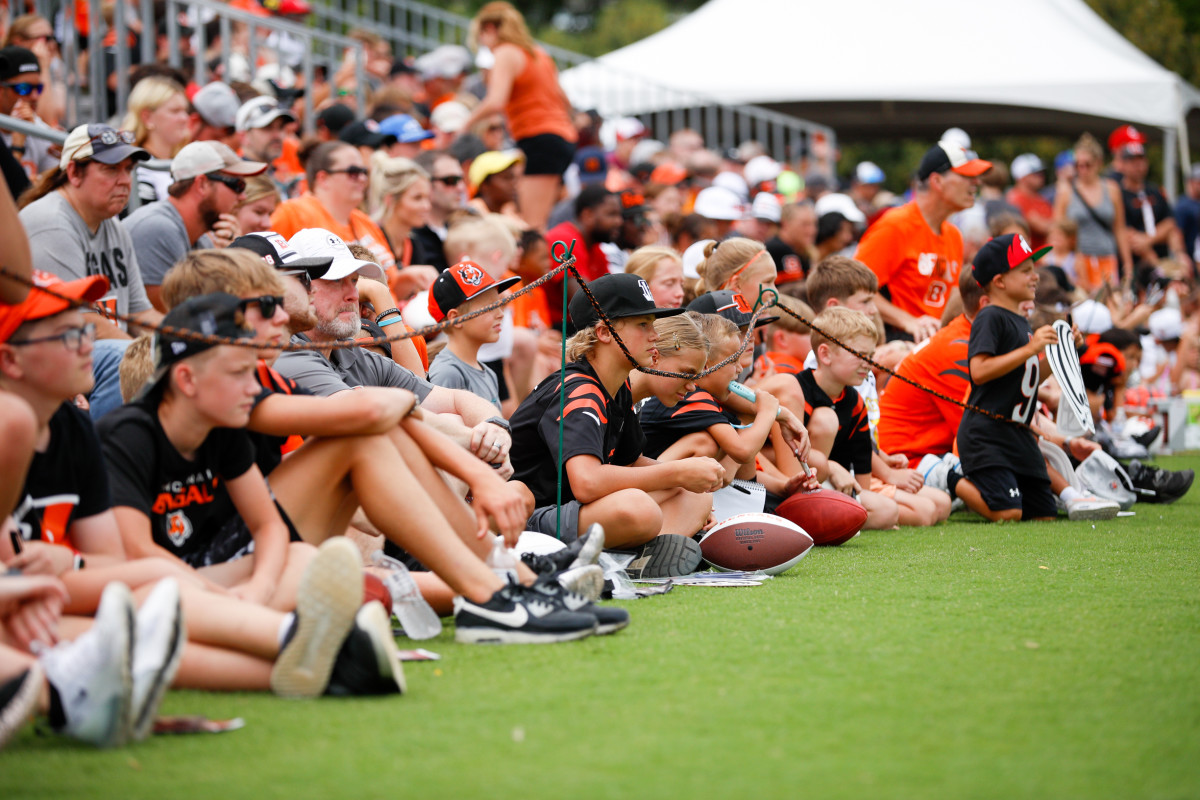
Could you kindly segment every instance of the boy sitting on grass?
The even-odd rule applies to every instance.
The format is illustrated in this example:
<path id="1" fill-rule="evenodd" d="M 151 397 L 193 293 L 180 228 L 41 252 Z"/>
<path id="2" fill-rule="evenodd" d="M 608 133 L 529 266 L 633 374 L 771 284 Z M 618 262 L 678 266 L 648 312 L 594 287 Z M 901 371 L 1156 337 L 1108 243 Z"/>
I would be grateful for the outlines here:
<path id="1" fill-rule="evenodd" d="M 470 391 L 490 402 L 500 411 L 499 383 L 496 373 L 489 367 L 479 362 L 478 353 L 483 345 L 499 340 L 506 310 L 502 307 L 464 322 L 457 322 L 445 331 L 449 343 L 432 361 L 428 378 L 433 385 Z M 520 281 L 516 276 L 496 282 L 477 264 L 471 261 L 462 261 L 441 273 L 429 290 L 428 309 L 434 321 L 453 320 L 496 302 L 503 291 Z"/>
<path id="2" fill-rule="evenodd" d="M 1034 299 L 1039 280 L 1033 264 L 1051 248 L 1034 252 L 1022 235 L 1006 234 L 984 244 L 973 261 L 975 279 L 985 290 L 989 300 L 972 323 L 968 351 L 971 386 L 968 403 L 1004 418 L 999 420 L 967 409 L 957 432 L 962 474 L 951 472 L 948 481 L 950 491 L 963 500 L 970 509 L 993 521 L 1056 518 L 1056 505 L 1045 463 L 1034 434 L 1026 427 L 1034 417 L 1039 384 L 1046 373 L 1040 366 L 1045 348 L 1059 339 L 1051 326 L 1041 326 L 1035 333 L 1019 310 L 1020 303 Z"/>
<path id="3" fill-rule="evenodd" d="M 680 309 L 657 308 L 647 282 L 630 273 L 604 275 L 587 285 L 612 324 L 603 323 L 582 289 L 572 298 L 568 311 L 578 331 L 568 343 L 565 378 L 553 374 L 536 387 L 512 416 L 514 474 L 534 493 L 536 508 L 526 528 L 573 541 L 594 522 L 603 525 L 609 547 L 639 550 L 630 567 L 636 577 L 668 577 L 692 573 L 700 563 L 699 546 L 690 538 L 704 527 L 711 510 L 711 492 L 723 485 L 725 470 L 712 458 L 690 458 L 663 464 L 643 455 L 645 439 L 634 411 L 629 379 L 634 368 L 613 337 L 618 334 L 639 364 L 650 366 L 657 360 L 655 319 L 684 312 Z M 557 528 L 556 487 L 559 459 L 563 462 L 561 532 Z M 559 401 L 561 380 L 566 382 L 561 447 L 559 436 Z"/>

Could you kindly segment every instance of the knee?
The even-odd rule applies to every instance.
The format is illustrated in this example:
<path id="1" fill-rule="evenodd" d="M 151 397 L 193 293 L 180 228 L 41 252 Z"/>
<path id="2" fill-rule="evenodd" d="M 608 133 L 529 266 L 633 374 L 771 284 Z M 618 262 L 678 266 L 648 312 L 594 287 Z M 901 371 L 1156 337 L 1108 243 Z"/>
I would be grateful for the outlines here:
<path id="1" fill-rule="evenodd" d="M 879 497 L 873 508 L 869 509 L 869 517 L 867 527 L 882 530 L 893 528 L 899 526 L 900 509 L 898 504 L 889 498 Z"/>
<path id="2" fill-rule="evenodd" d="M 1013 522 L 1022 520 L 1022 509 L 1006 509 L 999 511 L 992 511 L 992 520 L 998 522 Z"/>
<path id="3" fill-rule="evenodd" d="M 928 494 L 928 498 L 933 503 L 936 517 L 938 521 L 947 519 L 951 512 L 952 501 L 948 493 L 940 490 L 931 490 Z"/>
<path id="4" fill-rule="evenodd" d="M 536 507 L 536 501 L 532 493 L 523 482 L 516 480 L 510 480 L 509 484 L 518 490 L 525 507 L 525 515 L 527 519 L 533 512 Z"/>
<path id="5" fill-rule="evenodd" d="M 716 458 L 718 450 L 715 440 L 705 432 L 696 432 L 685 436 L 679 442 L 687 452 L 686 455 Z"/>
<path id="6" fill-rule="evenodd" d="M 288 566 L 295 567 L 304 567 L 317 554 L 317 549 L 314 545 L 304 542 L 290 542 L 288 550 Z"/>
<path id="7" fill-rule="evenodd" d="M 625 530 L 642 534 L 648 539 L 658 534 L 662 527 L 663 518 L 661 509 L 646 492 L 636 489 L 625 489 L 617 492 L 610 496 L 614 510 L 612 517 L 616 525 Z"/>

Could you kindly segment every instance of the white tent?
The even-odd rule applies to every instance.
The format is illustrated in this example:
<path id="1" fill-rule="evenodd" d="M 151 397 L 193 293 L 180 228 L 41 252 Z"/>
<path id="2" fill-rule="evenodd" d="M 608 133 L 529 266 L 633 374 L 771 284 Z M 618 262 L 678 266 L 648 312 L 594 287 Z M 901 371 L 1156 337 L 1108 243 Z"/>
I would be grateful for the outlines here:
<path id="1" fill-rule="evenodd" d="M 642 113 L 671 107 L 669 93 L 635 92 L 639 79 L 727 104 L 756 104 L 832 126 L 840 136 L 932 135 L 955 123 L 973 133 L 1077 133 L 1090 126 L 1101 138 L 1120 121 L 1162 130 L 1172 154 L 1177 133 L 1186 134 L 1186 112 L 1200 104 L 1200 92 L 1149 58 L 1111 28 L 1081 0 L 1010 0 L 997 4 L 955 0 L 711 0 L 695 12 L 657 34 L 564 73 L 561 82 L 577 105 L 591 105 L 608 114 Z"/>

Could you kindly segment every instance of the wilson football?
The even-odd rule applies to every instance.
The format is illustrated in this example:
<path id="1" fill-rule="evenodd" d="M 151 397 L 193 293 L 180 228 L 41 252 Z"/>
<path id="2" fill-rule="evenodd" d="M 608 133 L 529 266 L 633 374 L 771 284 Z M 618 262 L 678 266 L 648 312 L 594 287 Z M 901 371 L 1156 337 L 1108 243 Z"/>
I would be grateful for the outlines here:
<path id="1" fill-rule="evenodd" d="M 761 513 L 748 513 L 730 517 L 710 530 L 699 542 L 703 559 L 718 569 L 730 571 L 751 571 L 760 570 L 772 575 L 782 573 L 796 564 L 813 547 L 813 539 L 800 527 L 776 515 Z"/>
<path id="2" fill-rule="evenodd" d="M 858 534 L 867 518 L 867 512 L 860 503 L 847 495 L 833 490 L 821 489 L 811 492 L 795 492 L 776 508 L 775 513 L 805 530 L 817 545 L 836 546 L 844 543 Z"/>

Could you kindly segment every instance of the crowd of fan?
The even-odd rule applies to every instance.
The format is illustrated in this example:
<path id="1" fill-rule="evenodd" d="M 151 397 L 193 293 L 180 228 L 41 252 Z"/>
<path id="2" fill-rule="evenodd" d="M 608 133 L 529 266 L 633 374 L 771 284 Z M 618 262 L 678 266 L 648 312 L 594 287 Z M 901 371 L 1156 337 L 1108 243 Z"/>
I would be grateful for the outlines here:
<path id="1" fill-rule="evenodd" d="M 632 578 L 684 576 L 702 566 L 696 538 L 714 524 L 713 498 L 737 480 L 761 484 L 764 510 L 820 485 L 859 499 L 871 530 L 941 524 L 959 503 L 989 519 L 1111 519 L 1130 503 L 1087 476 L 1124 474 L 1138 499 L 1170 503 L 1186 494 L 1194 476 L 1144 463 L 1161 431 L 1149 421 L 1159 401 L 1200 387 L 1200 313 L 1194 277 L 1200 227 L 1200 170 L 1174 208 L 1147 179 L 1146 137 L 1128 124 L 1113 131 L 1106 150 L 1087 133 L 1049 169 L 1032 153 L 1005 165 L 979 158 L 964 131 L 950 129 L 923 155 L 902 197 L 883 190 L 884 171 L 863 161 L 841 182 L 823 142 L 783 164 L 753 140 L 719 153 L 690 128 L 657 142 L 639 120 L 572 111 L 511 5 L 489 3 L 472 30 L 481 55 L 448 45 L 408 62 L 372 33 L 354 34 L 367 46 L 368 107 L 356 108 L 353 63 L 302 88 L 284 61 L 250 65 L 241 28 L 229 63 L 213 62 L 208 85 L 161 64 L 138 65 L 124 120 L 75 127 L 60 148 L 36 137 L 3 131 L 0 236 L 11 246 L 0 287 L 0 511 L 6 515 L 0 557 L 12 573 L 0 579 L 0 742 L 37 709 L 54 729 L 105 747 L 150 735 L 166 687 L 271 690 L 283 696 L 399 693 L 405 686 L 387 611 L 363 600 L 363 583 L 378 580 L 406 634 L 429 636 L 452 614 L 459 642 L 560 642 L 621 630 L 629 612 L 600 602 L 613 577 L 597 564 L 604 549 L 620 553 Z M 20 17 L 0 54 L 0 113 L 52 126 L 61 74 L 48 21 Z M 1060 318 L 1072 323 L 1094 435 L 1088 435 L 1044 357 Z M 505 301 L 548 272 L 562 241 L 589 292 L 567 273 Z M 517 100 L 558 106 L 559 124 L 538 130 Z M 302 138 L 300 90 L 313 94 L 316 136 Z M 443 334 L 395 336 L 446 321 Z"/>

